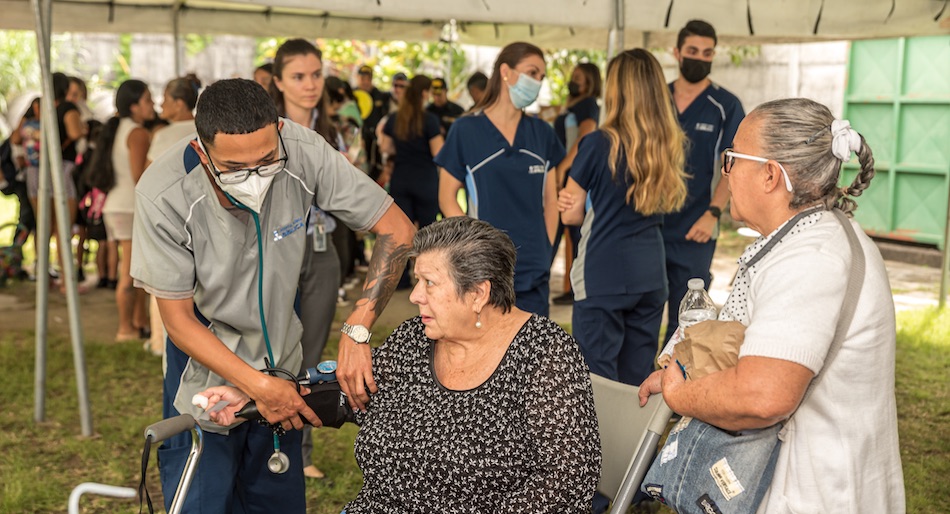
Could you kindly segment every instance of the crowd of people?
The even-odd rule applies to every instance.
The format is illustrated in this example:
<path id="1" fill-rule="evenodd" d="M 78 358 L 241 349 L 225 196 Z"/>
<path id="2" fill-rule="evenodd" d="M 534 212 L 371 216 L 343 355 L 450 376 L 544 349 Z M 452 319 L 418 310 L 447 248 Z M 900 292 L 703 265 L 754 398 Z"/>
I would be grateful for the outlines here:
<path id="1" fill-rule="evenodd" d="M 287 379 L 259 371 L 280 368 L 295 376 L 321 361 L 337 308 L 348 303 L 346 289 L 363 285 L 341 331 L 336 375 L 361 428 L 354 448 L 365 482 L 343 512 L 604 512 L 608 499 L 596 494 L 601 451 L 588 372 L 640 387 L 641 400 L 660 393 L 675 412 L 737 431 L 767 427 L 794 414 L 762 512 L 903 510 L 903 486 L 897 442 L 893 371 L 895 330 L 883 264 L 867 237 L 860 239 L 869 264 L 856 320 L 835 357 L 827 355 L 847 278 L 848 246 L 829 209 L 849 211 L 874 175 L 872 155 L 863 138 L 814 101 L 785 99 L 760 106 L 747 117 L 738 98 L 709 78 L 718 37 L 710 24 L 694 19 L 680 31 L 674 51 L 680 74 L 667 84 L 658 60 L 646 49 L 624 50 L 607 63 L 605 77 L 594 63 L 580 63 L 572 72 L 562 112 L 552 124 L 524 111 L 536 101 L 548 68 L 543 50 L 525 41 L 503 47 L 488 75 L 476 71 L 465 83 L 474 105 L 467 109 L 450 100 L 444 78 L 395 73 L 388 93 L 375 87 L 373 66 L 359 66 L 352 82 L 325 73 L 323 51 L 305 39 L 288 39 L 250 80 L 228 78 L 204 87 L 194 74 L 168 81 L 158 114 L 146 83 L 127 79 L 115 92 L 115 116 L 100 124 L 88 113 L 84 81 L 55 73 L 53 81 L 70 217 L 79 216 L 81 238 L 99 240 L 97 286 L 115 289 L 118 325 L 115 341 L 144 340 L 147 351 L 165 355 L 163 415 L 200 414 L 224 399 L 230 405 L 211 414 L 204 454 L 185 511 L 304 512 L 304 477 L 321 478 L 311 442 L 321 421 Z M 743 255 L 734 290 L 720 316 L 748 327 L 737 368 L 687 382 L 676 368 L 654 371 L 666 308 L 666 340 L 678 330 L 677 311 L 690 278 L 702 277 L 708 287 L 720 216 L 726 211 L 763 234 Z M 37 203 L 39 104 L 35 101 L 12 138 L 23 175 L 21 221 Z M 573 303 L 572 335 L 549 320 L 551 265 L 560 246 L 565 246 L 570 278 L 554 303 Z M 371 351 L 372 325 L 399 288 L 420 311 Z M 192 442 L 188 435 L 168 439 L 159 452 L 167 508 Z M 863 167 L 852 185 L 839 190 L 840 169 L 854 151 Z M 241 422 L 234 414 L 253 398 L 270 426 Z M 819 372 L 831 376 L 800 406 L 805 390 Z M 286 473 L 272 473 L 266 463 L 275 454 L 286 457 Z M 874 381 L 853 382 L 850 369 L 875 369 Z M 834 399 L 847 390 L 847 406 Z"/>

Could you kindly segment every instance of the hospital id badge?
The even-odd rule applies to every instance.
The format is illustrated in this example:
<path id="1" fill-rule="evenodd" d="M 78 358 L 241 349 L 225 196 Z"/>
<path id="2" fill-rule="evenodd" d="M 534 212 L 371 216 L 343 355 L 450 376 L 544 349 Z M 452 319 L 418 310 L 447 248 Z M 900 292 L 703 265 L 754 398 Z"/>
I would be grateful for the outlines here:
<path id="1" fill-rule="evenodd" d="M 313 231 L 313 237 L 312 246 L 315 253 L 327 251 L 327 242 L 326 225 L 321 221 L 316 224 Z"/>

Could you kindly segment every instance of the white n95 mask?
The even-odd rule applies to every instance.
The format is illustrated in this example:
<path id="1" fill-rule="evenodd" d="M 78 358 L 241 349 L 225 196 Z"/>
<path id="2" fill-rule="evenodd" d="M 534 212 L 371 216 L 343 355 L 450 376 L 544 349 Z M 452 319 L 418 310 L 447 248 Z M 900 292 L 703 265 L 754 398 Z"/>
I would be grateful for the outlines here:
<path id="1" fill-rule="evenodd" d="M 274 175 L 263 177 L 255 173 L 251 173 L 244 182 L 233 184 L 226 184 L 221 182 L 218 177 L 215 177 L 215 181 L 222 190 L 229 195 L 236 201 L 257 213 L 260 213 L 263 202 L 275 176 Z"/>

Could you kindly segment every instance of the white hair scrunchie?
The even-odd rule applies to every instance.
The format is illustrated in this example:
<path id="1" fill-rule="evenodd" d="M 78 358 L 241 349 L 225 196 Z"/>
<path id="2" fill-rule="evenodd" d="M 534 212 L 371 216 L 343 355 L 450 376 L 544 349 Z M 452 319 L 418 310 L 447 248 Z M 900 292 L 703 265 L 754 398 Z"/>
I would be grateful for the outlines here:
<path id="1" fill-rule="evenodd" d="M 832 141 L 832 154 L 845 163 L 850 160 L 852 151 L 857 152 L 861 150 L 861 137 L 856 131 L 852 129 L 848 120 L 836 120 L 831 123 Z"/>

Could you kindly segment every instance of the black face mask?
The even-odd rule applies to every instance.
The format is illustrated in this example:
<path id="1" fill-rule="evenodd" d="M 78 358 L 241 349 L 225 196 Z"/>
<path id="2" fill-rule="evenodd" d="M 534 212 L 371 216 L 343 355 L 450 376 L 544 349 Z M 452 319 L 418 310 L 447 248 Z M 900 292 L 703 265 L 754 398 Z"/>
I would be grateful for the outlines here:
<path id="1" fill-rule="evenodd" d="M 680 67 L 681 74 L 685 80 L 691 83 L 698 83 L 707 77 L 711 70 L 711 61 L 705 61 L 683 57 Z"/>
<path id="2" fill-rule="evenodd" d="M 581 95 L 580 88 L 580 84 L 572 81 L 568 85 L 568 92 L 571 97 L 577 97 Z"/>

